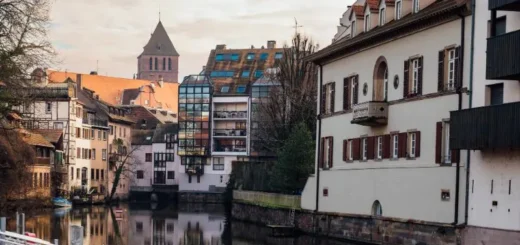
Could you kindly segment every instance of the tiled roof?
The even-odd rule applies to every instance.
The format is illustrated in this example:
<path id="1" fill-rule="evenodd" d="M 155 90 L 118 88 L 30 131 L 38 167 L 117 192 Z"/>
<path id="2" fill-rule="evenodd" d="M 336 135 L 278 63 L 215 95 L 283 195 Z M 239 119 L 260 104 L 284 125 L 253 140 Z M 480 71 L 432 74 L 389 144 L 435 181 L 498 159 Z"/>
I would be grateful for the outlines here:
<path id="1" fill-rule="evenodd" d="M 365 4 L 369 6 L 371 10 L 378 10 L 379 2 L 379 0 L 366 0 Z"/>
<path id="2" fill-rule="evenodd" d="M 173 116 L 174 113 L 161 110 L 146 108 L 142 106 L 129 106 L 126 108 L 130 111 L 129 116 L 135 123 L 134 128 L 139 129 L 155 129 L 158 125 L 163 124 L 169 124 L 177 122 L 177 115 Z"/>
<path id="3" fill-rule="evenodd" d="M 154 130 L 132 130 L 132 137 L 131 141 L 132 145 L 151 145 L 154 134 Z"/>
<path id="4" fill-rule="evenodd" d="M 49 148 L 54 148 L 54 146 L 47 140 L 41 135 L 35 132 L 26 131 L 22 133 L 22 137 L 23 141 L 30 145 L 37 146 L 39 146 Z"/>
<path id="5" fill-rule="evenodd" d="M 122 100 L 123 91 L 127 89 L 138 89 L 143 86 L 148 88 L 152 84 L 154 84 L 154 92 L 150 95 L 151 99 L 157 102 L 160 102 L 162 108 L 177 112 L 178 94 L 178 83 L 169 83 L 165 82 L 161 85 L 157 82 L 152 82 L 144 80 L 122 78 L 97 75 L 82 74 L 82 86 L 96 92 L 95 93 L 103 100 L 114 105 L 120 105 Z M 62 83 L 68 78 L 75 82 L 77 73 L 47 70 L 48 77 L 50 83 Z"/>
<path id="6" fill-rule="evenodd" d="M 43 136 L 46 140 L 54 144 L 58 143 L 63 134 L 63 130 L 59 129 L 34 129 L 32 131 Z"/>
<path id="7" fill-rule="evenodd" d="M 354 13 L 355 14 L 357 18 L 362 18 L 364 15 L 364 11 L 363 13 L 364 7 L 363 5 L 353 5 L 352 8 L 352 13 Z"/>
<path id="8" fill-rule="evenodd" d="M 122 104 L 126 105 L 130 105 L 130 102 L 138 97 L 139 93 L 140 93 L 139 88 L 135 88 L 137 89 L 125 89 L 123 92 L 122 100 Z"/>
<path id="9" fill-rule="evenodd" d="M 169 37 L 161 21 L 160 20 L 155 29 L 148 42 L 144 48 L 142 55 L 151 55 L 172 56 L 179 56 L 179 55 Z"/>

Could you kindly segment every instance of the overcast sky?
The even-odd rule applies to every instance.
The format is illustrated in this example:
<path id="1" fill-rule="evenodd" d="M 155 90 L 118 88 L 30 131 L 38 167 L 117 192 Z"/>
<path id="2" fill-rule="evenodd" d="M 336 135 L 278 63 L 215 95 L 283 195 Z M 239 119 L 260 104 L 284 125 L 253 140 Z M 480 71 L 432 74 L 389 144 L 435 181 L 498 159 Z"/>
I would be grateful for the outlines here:
<path id="1" fill-rule="evenodd" d="M 289 41 L 294 31 L 294 16 L 303 26 L 302 31 L 313 38 L 323 47 L 329 45 L 334 34 L 340 18 L 347 6 L 352 4 L 353 0 L 53 0 L 51 15 L 52 21 L 50 38 L 59 54 L 60 62 L 55 69 L 86 73 L 96 69 L 96 61 L 99 60 L 99 74 L 131 78 L 137 69 L 137 57 L 142 51 L 157 23 L 161 11 L 161 19 L 173 43 L 180 55 L 179 80 L 186 75 L 198 73 L 206 62 L 210 51 L 217 44 L 226 44 L 231 48 L 259 47 L 266 44 L 267 40 L 276 40 L 280 46 Z"/>

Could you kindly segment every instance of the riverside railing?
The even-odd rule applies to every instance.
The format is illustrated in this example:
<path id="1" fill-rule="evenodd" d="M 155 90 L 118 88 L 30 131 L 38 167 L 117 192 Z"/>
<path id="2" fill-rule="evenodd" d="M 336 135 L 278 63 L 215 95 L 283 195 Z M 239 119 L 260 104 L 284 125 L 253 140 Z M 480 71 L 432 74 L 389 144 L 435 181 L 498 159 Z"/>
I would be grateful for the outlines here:
<path id="1" fill-rule="evenodd" d="M 1 216 L 0 221 L 0 245 L 24 245 L 28 244 L 41 245 L 58 245 L 58 239 L 54 239 L 54 243 L 48 242 L 44 240 L 13 232 L 6 231 L 6 218 Z M 17 226 L 20 233 L 24 233 L 24 222 L 25 222 L 23 214 L 19 215 L 17 212 Z"/>
<path id="2" fill-rule="evenodd" d="M 235 190 L 233 193 L 233 200 L 244 201 L 250 203 L 261 205 L 271 206 L 276 207 L 282 207 L 293 208 L 297 209 L 301 208 L 301 195 L 289 195 L 273 193 Z"/>

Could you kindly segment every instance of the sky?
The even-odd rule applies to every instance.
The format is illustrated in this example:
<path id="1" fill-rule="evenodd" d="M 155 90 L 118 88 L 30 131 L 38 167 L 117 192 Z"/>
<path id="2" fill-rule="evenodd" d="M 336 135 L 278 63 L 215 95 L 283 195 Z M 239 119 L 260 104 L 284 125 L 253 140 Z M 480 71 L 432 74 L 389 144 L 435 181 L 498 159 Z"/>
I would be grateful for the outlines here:
<path id="1" fill-rule="evenodd" d="M 96 70 L 102 75 L 131 78 L 137 71 L 137 57 L 142 51 L 159 20 L 159 16 L 180 56 L 179 61 L 179 82 L 186 75 L 199 73 L 207 61 L 209 53 L 218 44 L 226 44 L 228 48 L 246 48 L 252 45 L 256 47 L 267 46 L 267 40 L 276 40 L 278 47 L 288 42 L 294 33 L 294 17 L 303 26 L 299 30 L 317 42 L 322 48 L 330 44 L 339 23 L 339 19 L 353 0 L 52 0 L 51 21 L 49 37 L 58 54 L 58 61 L 54 69 L 85 73 Z"/>

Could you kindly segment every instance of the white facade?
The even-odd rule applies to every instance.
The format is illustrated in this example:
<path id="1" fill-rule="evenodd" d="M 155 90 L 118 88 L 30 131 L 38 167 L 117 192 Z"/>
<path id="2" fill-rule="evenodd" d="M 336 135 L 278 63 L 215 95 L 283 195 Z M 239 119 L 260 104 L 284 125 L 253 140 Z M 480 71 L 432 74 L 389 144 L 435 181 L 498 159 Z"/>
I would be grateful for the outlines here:
<path id="1" fill-rule="evenodd" d="M 520 191 L 520 151 L 507 149 L 497 150 L 488 149 L 480 151 L 470 151 L 470 164 L 469 213 L 468 225 L 472 226 L 520 231 L 520 208 Z M 486 59 L 487 39 L 489 35 L 489 29 L 488 22 L 492 13 L 488 9 L 488 1 L 477 0 L 475 14 L 475 24 L 473 72 L 473 101 L 472 108 L 485 106 L 489 105 L 489 94 L 487 86 L 494 84 L 503 84 L 503 103 L 520 102 L 520 85 L 519 81 L 497 80 L 486 80 Z M 520 30 L 520 12 L 506 11 L 498 11 L 497 18 L 505 17 L 507 33 Z M 495 200 L 497 205 L 492 205 Z"/>
<path id="2" fill-rule="evenodd" d="M 153 154 L 152 145 L 132 145 L 133 148 L 138 148 L 133 152 L 133 156 L 138 163 L 135 167 L 136 174 L 134 174 L 130 189 L 137 191 L 151 191 L 151 188 L 153 180 L 153 161 L 146 161 L 146 154 L 150 154 L 153 158 Z M 137 175 L 137 171 L 143 171 L 143 177 L 138 179 Z"/>
<path id="3" fill-rule="evenodd" d="M 462 20 L 459 18 L 387 41 L 323 63 L 323 85 L 332 84 L 334 92 L 326 89 L 326 93 L 335 93 L 334 102 L 326 101 L 326 107 L 333 105 L 333 112 L 322 116 L 318 137 L 332 139 L 325 148 L 331 147 L 333 153 L 330 160 L 326 153 L 320 157 L 320 145 L 317 146 L 317 166 L 319 157 L 326 163 L 332 159 L 332 167 L 319 170 L 319 212 L 326 212 L 382 216 L 403 219 L 411 219 L 444 223 L 463 222 L 464 215 L 465 165 L 465 154 L 461 154 L 458 193 L 456 179 L 457 163 L 441 164 L 436 163 L 436 124 L 450 119 L 450 111 L 459 110 L 459 95 L 452 91 L 438 92 L 438 73 L 439 51 L 461 46 L 461 28 Z M 404 133 L 408 135 L 406 157 L 392 157 L 378 159 L 376 151 L 373 161 L 368 157 L 364 160 L 364 143 L 360 144 L 361 160 L 352 160 L 344 156 L 346 150 L 353 154 L 343 142 L 357 138 L 362 142 L 369 137 L 376 137 Z M 385 87 L 388 109 L 387 124 L 378 126 L 365 126 L 350 123 L 359 105 L 373 101 L 379 101 L 375 91 L 381 95 L 384 85 L 376 86 L 377 72 L 381 59 L 387 64 L 388 83 Z M 404 98 L 403 93 L 404 61 L 410 61 L 422 59 L 422 93 L 414 97 Z M 316 176 L 310 176 L 302 195 L 302 208 L 316 210 Z M 357 88 L 357 103 L 353 103 L 353 109 L 343 110 L 344 86 L 353 77 L 357 78 L 357 87 L 350 90 L 352 95 Z M 470 39 L 470 17 L 464 17 L 466 22 L 465 34 L 462 38 L 468 44 Z M 462 72 L 467 74 L 469 66 L 469 56 L 465 56 Z M 455 218 L 455 195 L 459 196 L 458 217 Z M 410 71 L 409 87 L 413 90 L 414 73 Z M 462 95 L 462 108 L 467 107 L 467 96 Z M 382 213 L 373 211 L 376 203 L 380 203 Z M 461 82 L 463 88 L 467 88 L 468 78 L 464 77 Z M 377 22 L 378 18 L 377 14 L 371 13 L 372 21 Z M 461 52 L 468 53 L 470 48 L 467 44 Z M 420 141 L 412 143 L 412 134 Z M 378 140 L 374 138 L 375 144 L 373 150 L 377 149 Z M 411 149 L 418 149 L 413 155 Z"/>

